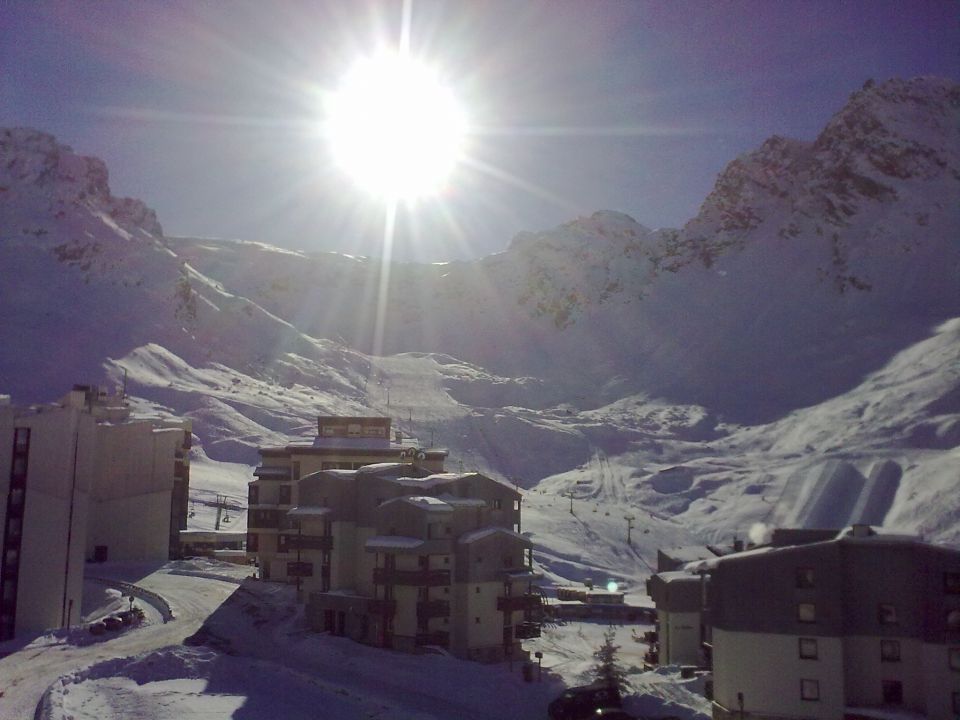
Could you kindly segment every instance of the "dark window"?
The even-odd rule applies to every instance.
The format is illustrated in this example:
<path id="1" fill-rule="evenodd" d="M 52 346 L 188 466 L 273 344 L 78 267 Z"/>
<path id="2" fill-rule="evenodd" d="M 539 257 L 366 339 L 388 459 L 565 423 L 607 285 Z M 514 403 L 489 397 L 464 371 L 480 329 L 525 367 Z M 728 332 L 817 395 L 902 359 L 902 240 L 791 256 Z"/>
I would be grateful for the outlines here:
<path id="1" fill-rule="evenodd" d="M 818 646 L 816 638 L 798 638 L 799 652 L 799 657 L 802 659 L 818 659 Z"/>
<path id="2" fill-rule="evenodd" d="M 29 446 L 30 428 L 22 427 L 16 427 L 14 433 L 14 452 L 23 452 L 27 450 Z"/>
<path id="3" fill-rule="evenodd" d="M 902 682 L 897 680 L 882 680 L 882 692 L 883 702 L 887 704 L 901 704 L 903 701 L 903 691 Z"/>
<path id="4" fill-rule="evenodd" d="M 293 462 L 291 465 L 291 480 L 296 481 L 300 479 L 300 462 Z"/>
<path id="5" fill-rule="evenodd" d="M 949 648 L 948 653 L 949 668 L 954 671 L 960 671 L 960 646 L 955 648 Z"/>
<path id="6" fill-rule="evenodd" d="M 446 525 L 444 526 L 445 534 L 449 535 L 452 534 L 452 529 L 450 525 Z"/>
<path id="7" fill-rule="evenodd" d="M 291 504 L 291 486 L 287 485 L 281 485 L 279 488 L 279 504 Z"/>
<path id="8" fill-rule="evenodd" d="M 814 569 L 809 567 L 798 567 L 796 570 L 796 588 L 814 588 Z"/>
<path id="9" fill-rule="evenodd" d="M 814 679 L 801 679 L 800 683 L 801 697 L 802 700 L 813 701 L 817 701 L 820 699 L 819 690 L 819 681 Z"/>
<path id="10" fill-rule="evenodd" d="M 289 547 L 290 540 L 290 536 L 282 534 L 278 536 L 278 552 L 283 553 L 288 551 Z"/>
<path id="11" fill-rule="evenodd" d="M 479 594 L 481 591 L 479 586 L 476 586 L 475 589 L 475 594 Z"/>
<path id="12" fill-rule="evenodd" d="M 797 606 L 797 618 L 799 622 L 808 623 L 816 623 L 816 606 L 812 603 L 799 603 Z"/>
<path id="13" fill-rule="evenodd" d="M 493 502 L 493 509 L 498 510 L 502 508 L 502 503 L 500 499 L 494 499 Z"/>
<path id="14" fill-rule="evenodd" d="M 881 661 L 886 662 L 899 662 L 901 658 L 900 653 L 900 643 L 896 640 L 881 640 Z"/>
<path id="15" fill-rule="evenodd" d="M 955 572 L 949 571 L 944 573 L 944 592 L 951 594 L 960 594 L 960 572 Z"/>
<path id="16" fill-rule="evenodd" d="M 257 533 L 247 532 L 247 545 L 246 549 L 250 552 L 258 552 L 258 541 L 259 537 Z"/>
<path id="17" fill-rule="evenodd" d="M 895 606 L 891 604 L 884 604 L 882 603 L 878 605 L 878 622 L 885 625 L 896 624 L 898 623 L 897 615 Z"/>
<path id="18" fill-rule="evenodd" d="M 248 490 L 248 504 L 259 504 L 259 487 L 255 485 L 249 485 Z"/>
<path id="19" fill-rule="evenodd" d="M 475 624 L 480 624 L 481 622 L 481 620 L 479 616 L 476 616 L 475 619 Z"/>

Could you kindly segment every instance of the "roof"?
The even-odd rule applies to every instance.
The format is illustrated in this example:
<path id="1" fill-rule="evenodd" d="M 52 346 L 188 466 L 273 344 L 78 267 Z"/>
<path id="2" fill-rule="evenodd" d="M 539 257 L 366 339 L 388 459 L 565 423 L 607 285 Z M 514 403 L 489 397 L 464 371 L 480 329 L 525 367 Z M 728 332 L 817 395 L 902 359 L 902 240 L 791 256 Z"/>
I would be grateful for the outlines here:
<path id="1" fill-rule="evenodd" d="M 680 571 L 670 571 L 657 573 L 650 578 L 658 578 L 663 582 L 667 584 L 676 583 L 691 582 L 699 584 L 701 580 L 700 576 L 691 573 L 686 571 L 678 570 Z"/>
<path id="2" fill-rule="evenodd" d="M 454 508 L 444 501 L 434 497 L 426 496 L 408 496 L 404 497 L 394 498 L 383 502 L 380 507 L 400 502 L 408 503 L 429 511 L 452 512 Z"/>
<path id="3" fill-rule="evenodd" d="M 715 553 L 705 546 L 680 546 L 663 549 L 659 551 L 669 558 L 681 562 L 689 562 L 717 557 Z"/>
<path id="4" fill-rule="evenodd" d="M 332 509 L 327 507 L 313 506 L 297 506 L 287 511 L 286 515 L 292 517 L 321 517 L 331 513 Z"/>
<path id="5" fill-rule="evenodd" d="M 264 466 L 256 467 L 253 473 L 255 477 L 277 477 L 290 478 L 290 468 L 288 467 Z"/>
<path id="6" fill-rule="evenodd" d="M 438 499 L 455 508 L 462 507 L 483 507 L 488 504 L 485 500 L 477 498 L 469 498 L 457 497 L 447 493 L 442 493 L 437 496 Z"/>
<path id="7" fill-rule="evenodd" d="M 421 539 L 403 536 L 375 536 L 368 539 L 365 543 L 366 550 L 385 550 L 408 549 L 415 549 L 421 547 L 425 541 Z"/>
<path id="8" fill-rule="evenodd" d="M 496 526 L 489 526 L 491 527 L 482 528 L 460 536 L 457 542 L 467 544 L 475 542 L 499 533 L 506 534 L 520 540 L 525 544 L 531 544 L 531 540 L 523 535 L 507 528 Z"/>

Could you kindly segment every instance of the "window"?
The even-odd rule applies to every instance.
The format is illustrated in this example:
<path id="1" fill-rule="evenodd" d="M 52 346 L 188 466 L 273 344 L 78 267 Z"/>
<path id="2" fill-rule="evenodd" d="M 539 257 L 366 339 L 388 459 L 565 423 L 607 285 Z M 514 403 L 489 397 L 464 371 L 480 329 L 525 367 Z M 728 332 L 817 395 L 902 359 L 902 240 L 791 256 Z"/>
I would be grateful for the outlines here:
<path id="1" fill-rule="evenodd" d="M 30 432 L 30 428 L 24 427 L 16 427 L 14 433 L 14 451 L 18 453 L 26 451 L 29 446 Z"/>
<path id="2" fill-rule="evenodd" d="M 444 556 L 443 559 L 443 564 L 445 565 L 449 565 L 450 561 L 450 560 L 449 556 Z"/>
<path id="3" fill-rule="evenodd" d="M 429 569 L 429 555 L 422 555 L 418 557 L 418 564 L 419 568 L 424 569 Z"/>
<path id="4" fill-rule="evenodd" d="M 801 695 L 801 700 L 812 701 L 817 701 L 820 699 L 819 692 L 819 681 L 814 679 L 801 679 L 800 683 Z"/>
<path id="5" fill-rule="evenodd" d="M 476 616 L 475 619 L 475 624 L 481 624 L 481 620 L 479 616 Z"/>
<path id="6" fill-rule="evenodd" d="M 960 572 L 952 571 L 944 572 L 944 592 L 950 594 L 960 594 Z"/>
<path id="7" fill-rule="evenodd" d="M 799 650 L 799 657 L 802 659 L 818 659 L 818 646 L 816 638 L 798 638 Z"/>
<path id="8" fill-rule="evenodd" d="M 948 656 L 949 668 L 954 671 L 960 671 L 960 647 L 948 648 Z"/>
<path id="9" fill-rule="evenodd" d="M 252 505 L 259 504 L 259 487 L 255 485 L 250 485 L 248 488 L 248 503 Z"/>
<path id="10" fill-rule="evenodd" d="M 500 510 L 502 507 L 502 503 L 500 499 L 494 499 L 493 502 L 493 509 L 496 510 Z"/>
<path id="11" fill-rule="evenodd" d="M 882 692 L 883 702 L 887 704 L 901 704 L 903 701 L 903 691 L 902 682 L 897 680 L 882 680 Z"/>
<path id="12" fill-rule="evenodd" d="M 300 478 L 300 462 L 296 461 L 291 463 L 291 481 L 298 481 Z"/>
<path id="13" fill-rule="evenodd" d="M 480 594 L 481 591 L 480 586 L 476 586 L 475 589 L 475 594 Z"/>
<path id="14" fill-rule="evenodd" d="M 894 605 L 882 603 L 878 605 L 878 623 L 885 625 L 898 624 L 896 609 Z"/>
<path id="15" fill-rule="evenodd" d="M 814 569 L 809 567 L 798 567 L 796 570 L 796 588 L 814 588 Z"/>
<path id="16" fill-rule="evenodd" d="M 514 501 L 514 510 L 519 512 L 520 508 L 520 502 L 522 502 L 518 499 Z"/>
<path id="17" fill-rule="evenodd" d="M 900 649 L 900 642 L 896 640 L 881 640 L 881 662 L 898 662 L 901 660 Z"/>
<path id="18" fill-rule="evenodd" d="M 281 485 L 279 488 L 279 497 L 278 504 L 284 505 L 291 503 L 291 486 L 287 485 Z"/>
<path id="19" fill-rule="evenodd" d="M 797 607 L 797 618 L 799 622 L 808 623 L 816 623 L 816 606 L 812 603 L 799 603 Z"/>
<path id="20" fill-rule="evenodd" d="M 452 529 L 450 525 L 446 525 L 445 524 L 444 529 L 446 535 L 451 535 L 452 533 Z"/>
<path id="21" fill-rule="evenodd" d="M 248 532 L 247 537 L 247 544 L 246 548 L 248 552 L 258 552 L 258 541 L 259 537 L 257 533 L 252 533 Z"/>

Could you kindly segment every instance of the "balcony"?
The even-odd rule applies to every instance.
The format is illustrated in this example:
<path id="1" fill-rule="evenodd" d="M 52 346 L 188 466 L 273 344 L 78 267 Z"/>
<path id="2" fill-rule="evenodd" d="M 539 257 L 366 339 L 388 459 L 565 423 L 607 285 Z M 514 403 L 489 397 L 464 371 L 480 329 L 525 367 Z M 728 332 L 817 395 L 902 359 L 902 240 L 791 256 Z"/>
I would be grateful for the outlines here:
<path id="1" fill-rule="evenodd" d="M 374 568 L 373 579 L 374 584 L 389 584 L 413 586 L 443 586 L 450 585 L 450 570 L 398 570 L 378 567 Z"/>
<path id="2" fill-rule="evenodd" d="M 394 600 L 376 598 L 368 600 L 367 609 L 367 613 L 370 614 L 388 616 L 396 614 L 396 601 Z"/>
<path id="3" fill-rule="evenodd" d="M 539 638 L 541 635 L 541 627 L 539 623 L 531 622 L 522 622 L 514 628 L 514 637 L 517 639 L 526 639 Z"/>
<path id="4" fill-rule="evenodd" d="M 540 609 L 542 602 L 540 594 L 527 593 L 526 594 L 511 596 L 501 596 L 497 598 L 497 610 L 502 612 L 525 611 L 530 611 Z"/>
<path id="5" fill-rule="evenodd" d="M 282 523 L 284 511 L 269 509 L 255 509 L 249 511 L 248 520 L 248 529 L 279 529 Z"/>
<path id="6" fill-rule="evenodd" d="M 444 631 L 433 631 L 435 632 L 417 633 L 415 637 L 415 645 L 419 647 L 423 646 L 432 645 L 446 647 L 449 643 L 449 633 Z"/>
<path id="7" fill-rule="evenodd" d="M 306 550 L 319 550 L 328 551 L 333 549 L 333 539 L 332 535 L 287 535 L 286 545 L 287 551 Z"/>
<path id="8" fill-rule="evenodd" d="M 418 620 L 427 620 L 431 618 L 442 617 L 449 617 L 450 613 L 450 606 L 448 601 L 444 600 L 429 600 L 427 601 L 419 601 L 417 604 L 417 616 Z"/>
<path id="9" fill-rule="evenodd" d="M 290 577 L 313 577 L 313 563 L 292 561 L 287 563 L 287 575 Z"/>

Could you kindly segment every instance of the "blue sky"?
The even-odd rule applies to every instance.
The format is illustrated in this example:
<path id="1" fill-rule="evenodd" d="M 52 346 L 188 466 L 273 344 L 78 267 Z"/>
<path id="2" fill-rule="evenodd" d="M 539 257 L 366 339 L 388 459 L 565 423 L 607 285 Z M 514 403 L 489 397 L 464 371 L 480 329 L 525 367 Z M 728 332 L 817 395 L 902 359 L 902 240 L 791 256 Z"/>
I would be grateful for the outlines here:
<path id="1" fill-rule="evenodd" d="M 620 209 L 650 227 L 679 226 L 693 216 L 725 164 L 774 133 L 810 140 L 865 80 L 933 74 L 960 79 L 960 6 L 955 2 L 612 2 L 416 2 L 412 4 L 411 50 L 440 68 L 478 129 L 470 151 L 488 170 L 458 171 L 444 196 L 400 211 L 393 253 L 397 259 L 446 260 L 500 252 L 518 231 L 546 229 L 596 209 Z M 355 191 L 334 166 L 316 128 L 321 116 L 318 99 L 356 57 L 399 35 L 401 2 L 101 2 L 0 3 L 0 126 L 32 126 L 108 163 L 114 193 L 141 198 L 156 210 L 167 233 L 260 240 L 288 247 L 376 255 L 382 251 L 382 204 Z"/>

